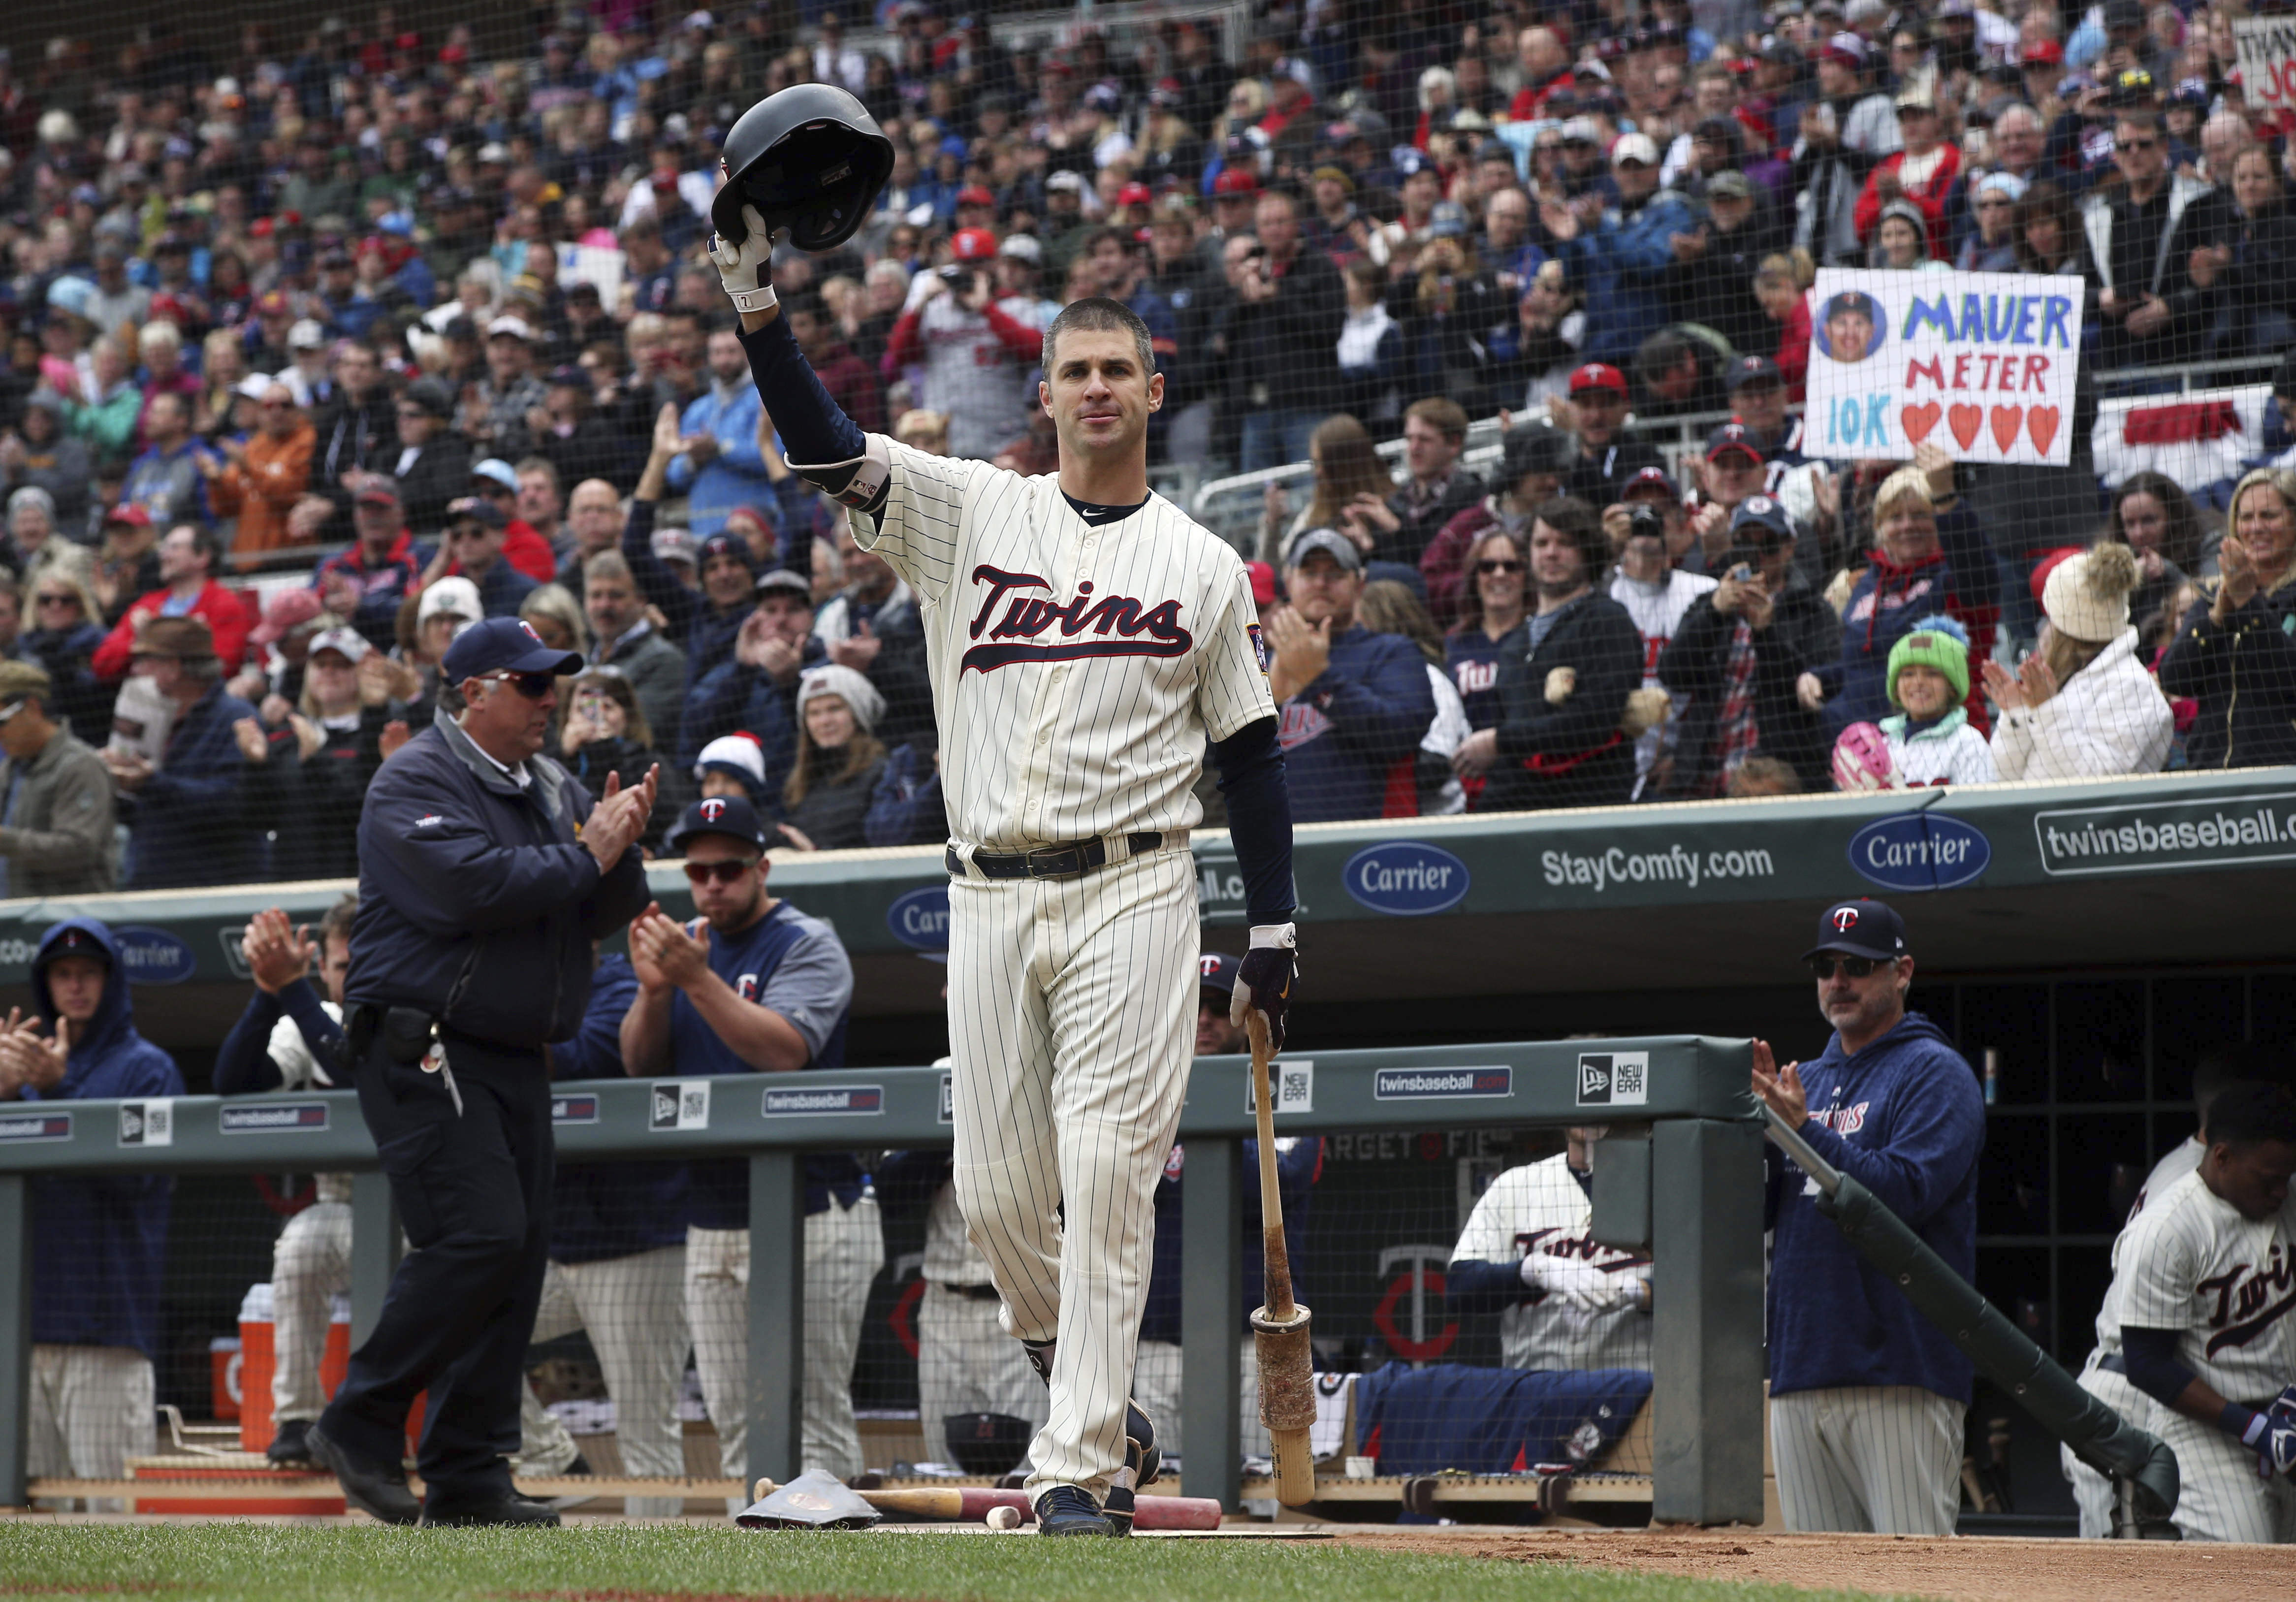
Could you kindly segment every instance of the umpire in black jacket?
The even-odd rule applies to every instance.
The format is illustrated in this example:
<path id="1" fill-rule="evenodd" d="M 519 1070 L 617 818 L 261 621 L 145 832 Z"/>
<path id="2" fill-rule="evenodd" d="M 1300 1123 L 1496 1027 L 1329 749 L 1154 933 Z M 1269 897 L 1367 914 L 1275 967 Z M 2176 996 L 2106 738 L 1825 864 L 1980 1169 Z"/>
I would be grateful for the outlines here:
<path id="1" fill-rule="evenodd" d="M 1626 609 L 1595 587 L 1610 566 L 1609 546 L 1594 507 L 1565 497 L 1541 505 L 1531 525 L 1529 563 L 1537 600 L 1533 612 L 1501 647 L 1497 686 L 1503 712 L 1497 727 L 1472 736 L 1463 752 L 1481 743 L 1476 757 L 1488 761 L 1488 777 L 1477 809 L 1489 811 L 1624 803 L 1631 798 L 1636 767 L 1634 743 L 1621 729 L 1628 694 L 1641 685 L 1644 649 L 1641 634 Z"/>
<path id="2" fill-rule="evenodd" d="M 594 799 L 542 750 L 557 702 L 556 678 L 581 670 L 578 655 L 549 650 L 522 620 L 499 618 L 472 625 L 447 649 L 441 678 L 463 700 L 383 766 L 367 793 L 357 834 L 361 883 L 345 988 L 347 1059 L 413 1253 L 400 1264 L 374 1332 L 351 1358 L 348 1376 L 307 1439 L 313 1457 L 338 1475 L 351 1503 L 390 1524 L 558 1524 L 554 1509 L 515 1494 L 505 1458 L 519 1444 L 521 1369 L 545 1270 L 554 1159 L 545 1043 L 576 1034 L 591 990 L 592 942 L 625 924 L 648 900 L 637 841 L 653 806 L 657 776 Z M 400 1466 L 407 1411 L 427 1387 L 428 1411 L 418 1458 L 428 1492 L 418 1508 Z"/>
<path id="3" fill-rule="evenodd" d="M 1800 675 L 1840 657 L 1841 620 L 1794 564 L 1795 538 L 1784 508 L 1770 495 L 1753 495 L 1740 503 L 1732 518 L 1733 551 L 1721 563 L 1722 584 L 1694 601 L 1657 662 L 1658 678 L 1668 690 L 1690 697 L 1677 739 L 1673 794 L 1698 797 L 1723 794 L 1730 772 L 1750 756 L 1773 757 L 1794 767 L 1806 791 L 1829 790 L 1831 752 L 1817 713 L 1800 704 L 1796 688 Z M 1746 656 L 1738 657 L 1742 627 Z"/>

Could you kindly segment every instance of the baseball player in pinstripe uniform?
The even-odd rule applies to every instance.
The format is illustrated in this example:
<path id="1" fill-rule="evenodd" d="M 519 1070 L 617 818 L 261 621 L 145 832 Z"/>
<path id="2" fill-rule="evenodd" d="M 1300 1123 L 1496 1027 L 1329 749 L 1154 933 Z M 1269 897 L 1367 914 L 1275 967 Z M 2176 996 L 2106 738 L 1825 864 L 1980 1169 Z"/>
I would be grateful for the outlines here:
<path id="1" fill-rule="evenodd" d="M 1497 1174 L 1476 1204 L 1456 1244 L 1447 1274 L 1447 1301 L 1453 1312 L 1500 1312 L 1502 1361 L 1521 1370 L 1651 1368 L 1651 1259 L 1596 1243 L 1591 1233 L 1591 1168 L 1603 1129 L 1570 1127 L 1564 1153 Z"/>
<path id="2" fill-rule="evenodd" d="M 2183 1484 L 2173 1521 L 2186 1539 L 2257 1542 L 2296 1541 L 2296 1218 L 2289 1190 L 2296 1167 L 2296 1102 L 2276 1085 L 2239 1084 L 2220 1093 L 2210 1107 L 2206 1151 L 2197 1169 L 2149 1198 L 2119 1240 L 2105 1311 L 2119 1326 L 2121 1351 L 2106 1360 L 2156 1403 L 2147 1422 L 2176 1454 Z"/>
<path id="3" fill-rule="evenodd" d="M 1769 1149 L 1769 1204 L 1775 1231 L 1767 1302 L 1771 1384 L 1770 1431 L 1782 1510 L 1789 1530 L 1951 1535 L 1957 1514 L 1964 1420 L 1973 1375 L 1971 1362 L 1815 1208 L 1816 1182 Z M 1915 971 L 1902 920 L 1882 901 L 1857 899 L 1826 908 L 1809 953 L 1821 1010 L 1836 1031 L 1819 1059 L 1777 1068 L 1767 1041 L 1753 1041 L 1752 1089 L 1826 1160 L 1868 1188 L 1965 1280 L 1974 1274 L 1977 1167 L 1985 1117 L 1978 1079 L 1943 1033 L 1904 1002 Z"/>
<path id="4" fill-rule="evenodd" d="M 1234 551 L 1147 489 L 1145 429 L 1164 395 L 1144 325 L 1119 303 L 1095 297 L 1071 303 L 1046 331 L 1038 399 L 1056 425 L 1059 472 L 1029 479 L 976 462 L 928 456 L 859 430 L 833 406 L 775 307 L 764 218 L 745 209 L 746 239 L 711 243 L 761 393 L 800 473 L 849 507 L 857 542 L 882 555 L 918 596 L 926 633 L 950 829 L 950 979 L 956 1195 L 1003 1301 L 1002 1322 L 1050 1384 L 1050 1417 L 1032 1444 L 1029 1488 L 1046 1535 L 1127 1533 L 1134 1491 L 1157 1474 L 1152 1424 L 1128 1399 L 1152 1250 L 1152 1194 L 1175 1135 L 1191 1054 L 1200 924 L 1188 832 L 1201 815 L 1192 790 L 1208 739 L 1219 768 L 1252 925 L 1233 1013 L 1261 1012 L 1278 1048 L 1293 972 L 1289 807 L 1250 579 Z"/>
<path id="5" fill-rule="evenodd" d="M 2117 1310 L 2109 1294 L 2101 1306 L 2095 1325 L 2097 1339 L 2079 1377 L 2080 1384 L 2138 1426 L 2155 1430 L 2151 1401 L 2127 1378 Z M 2287 1083 L 2286 1068 L 2277 1055 L 2244 1046 L 2209 1056 L 2194 1068 L 2195 1112 L 2205 1130 L 2210 1105 L 2225 1087 L 2242 1082 Z M 2107 1539 L 2113 1535 L 2114 1494 L 2110 1480 L 2076 1457 L 2070 1447 L 2061 1447 L 2060 1466 L 2071 1486 L 2083 1539 Z M 2149 1203 L 2198 1167 L 2209 1146 L 2203 1133 L 2197 1131 L 2161 1157 L 2140 1188 L 2112 1251 L 2115 1276 L 2121 1270 L 2122 1247 L 2129 1228 Z"/>

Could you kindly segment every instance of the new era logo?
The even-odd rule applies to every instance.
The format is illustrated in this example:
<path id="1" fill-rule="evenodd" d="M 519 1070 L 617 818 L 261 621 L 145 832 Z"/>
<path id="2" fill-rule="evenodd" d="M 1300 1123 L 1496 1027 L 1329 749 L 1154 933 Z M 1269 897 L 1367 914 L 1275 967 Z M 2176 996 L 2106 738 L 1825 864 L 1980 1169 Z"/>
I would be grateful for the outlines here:
<path id="1" fill-rule="evenodd" d="M 1648 1105 L 1648 1062 L 1647 1052 L 1579 1055 L 1577 1104 L 1581 1106 L 1615 1106 Z"/>

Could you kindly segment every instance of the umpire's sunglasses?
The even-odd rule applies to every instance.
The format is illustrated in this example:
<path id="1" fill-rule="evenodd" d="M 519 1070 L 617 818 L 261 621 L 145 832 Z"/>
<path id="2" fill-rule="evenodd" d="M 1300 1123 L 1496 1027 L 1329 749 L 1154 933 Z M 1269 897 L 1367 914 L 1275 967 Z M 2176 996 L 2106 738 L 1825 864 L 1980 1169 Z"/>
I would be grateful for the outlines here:
<path id="1" fill-rule="evenodd" d="M 1837 957 L 1830 955 L 1822 955 L 1810 958 L 1809 965 L 1816 978 L 1821 982 L 1831 980 L 1838 968 L 1847 977 L 1853 980 L 1861 980 L 1869 976 L 1877 969 L 1888 965 L 1888 960 L 1860 957 Z"/>
<path id="2" fill-rule="evenodd" d="M 484 681 L 511 684 L 521 695 L 529 700 L 539 701 L 552 693 L 557 683 L 556 676 L 547 670 L 528 673 L 502 672 L 476 676 Z"/>
<path id="3" fill-rule="evenodd" d="M 690 883 L 698 886 L 713 880 L 721 886 L 730 886 L 739 882 L 756 868 L 759 859 L 753 858 L 722 859 L 704 862 L 689 860 L 684 864 L 684 871 Z"/>

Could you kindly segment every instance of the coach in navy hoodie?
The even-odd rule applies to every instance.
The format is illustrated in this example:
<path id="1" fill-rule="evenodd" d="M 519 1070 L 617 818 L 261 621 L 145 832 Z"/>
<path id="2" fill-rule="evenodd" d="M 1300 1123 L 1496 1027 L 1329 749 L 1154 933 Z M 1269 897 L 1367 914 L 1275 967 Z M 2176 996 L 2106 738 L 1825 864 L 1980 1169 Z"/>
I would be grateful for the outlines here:
<path id="1" fill-rule="evenodd" d="M 173 1179 L 158 1175 L 122 1173 L 99 1176 L 38 1175 L 31 1183 L 34 1229 L 30 1323 L 34 1344 L 32 1400 L 28 1425 L 31 1475 L 110 1478 L 124 1476 L 126 1457 L 152 1449 L 154 1407 L 153 1356 L 161 1345 L 160 1301 Z M 0 1043 L 0 1099 L 39 1104 L 100 1098 L 173 1097 L 184 1094 L 184 1083 L 171 1057 L 135 1031 L 127 980 L 110 931 L 93 918 L 69 918 L 43 934 L 32 966 L 33 998 L 43 1031 L 20 1030 Z M 130 1140 L 131 1125 L 121 1121 L 121 1142 Z"/>
<path id="2" fill-rule="evenodd" d="M 1964 1413 L 1972 1393 L 1972 1363 L 1816 1210 L 1815 1184 L 1775 1149 L 1769 1151 L 1769 1219 L 1775 1232 L 1767 1311 L 1773 1451 L 1783 1511 L 1788 1529 L 1950 1535 L 1957 1515 Z M 1904 1007 L 1914 969 L 1902 920 L 1883 902 L 1857 899 L 1827 908 L 1811 952 L 1820 1008 L 1837 1031 L 1818 1060 L 1776 1069 L 1767 1042 L 1754 1041 L 1753 1090 L 1826 1161 L 1868 1188 L 1965 1280 L 1974 1274 L 1978 1159 L 1985 1133 L 1981 1093 L 1968 1064 L 1930 1020 Z"/>
<path id="3" fill-rule="evenodd" d="M 1414 756 L 1436 713 L 1426 660 L 1414 642 L 1397 635 L 1375 633 L 1355 622 L 1355 609 L 1365 585 L 1361 553 L 1349 538 L 1332 530 L 1312 530 L 1299 535 L 1292 548 L 1285 583 L 1292 604 L 1268 617 L 1267 644 L 1273 652 L 1270 687 L 1281 710 L 1279 739 L 1289 779 L 1294 823 L 1382 817 L 1391 779 L 1400 779 L 1400 793 L 1411 794 Z"/>

